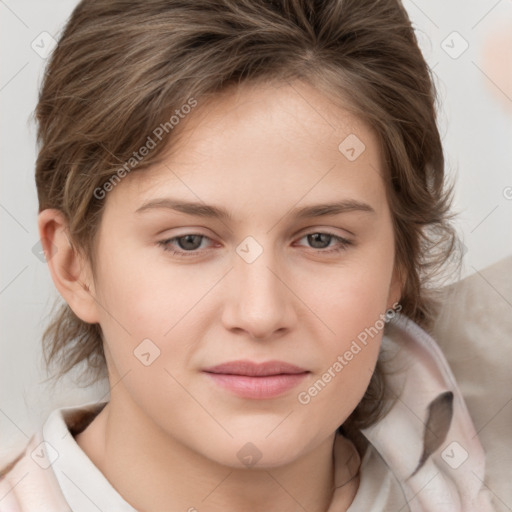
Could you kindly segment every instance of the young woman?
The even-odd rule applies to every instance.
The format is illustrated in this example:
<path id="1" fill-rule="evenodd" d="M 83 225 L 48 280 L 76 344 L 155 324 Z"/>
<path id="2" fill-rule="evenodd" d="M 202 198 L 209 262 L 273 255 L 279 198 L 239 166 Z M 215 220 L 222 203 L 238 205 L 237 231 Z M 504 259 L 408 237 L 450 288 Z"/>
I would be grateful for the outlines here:
<path id="1" fill-rule="evenodd" d="M 492 511 L 483 481 L 485 473 L 483 452 L 453 374 L 428 332 L 437 307 L 430 280 L 456 250 L 456 235 L 449 221 L 452 188 L 445 185 L 442 147 L 435 120 L 435 90 L 404 7 L 396 0 L 245 0 L 151 1 L 84 0 L 76 7 L 49 62 L 37 107 L 40 149 L 36 169 L 40 233 L 52 279 L 65 302 L 46 330 L 44 341 L 49 363 L 58 363 L 60 375 L 81 364 L 97 378 L 108 376 L 110 399 L 54 411 L 20 457 L 4 469 L 0 484 L 0 510 L 235 511 Z"/>

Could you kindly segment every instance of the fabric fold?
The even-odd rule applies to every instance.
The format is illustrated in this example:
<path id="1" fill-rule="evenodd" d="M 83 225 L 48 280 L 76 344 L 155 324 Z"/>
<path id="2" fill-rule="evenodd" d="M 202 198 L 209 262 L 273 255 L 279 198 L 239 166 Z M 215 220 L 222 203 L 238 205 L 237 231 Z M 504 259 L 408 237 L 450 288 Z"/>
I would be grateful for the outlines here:
<path id="1" fill-rule="evenodd" d="M 383 336 L 382 347 L 383 356 L 391 370 L 388 380 L 394 403 L 385 417 L 375 425 L 362 431 L 373 447 L 377 450 L 399 482 L 411 512 L 435 511 L 440 512 L 494 512 L 489 491 L 485 487 L 485 455 L 464 400 L 449 366 L 439 347 L 429 334 L 413 321 L 400 313 L 389 323 L 387 334 Z M 453 393 L 451 420 L 447 432 L 426 431 L 431 405 L 442 396 L 446 397 L 448 393 Z M 426 438 L 434 439 L 436 435 L 446 437 L 418 468 L 426 448 L 424 442 Z"/>

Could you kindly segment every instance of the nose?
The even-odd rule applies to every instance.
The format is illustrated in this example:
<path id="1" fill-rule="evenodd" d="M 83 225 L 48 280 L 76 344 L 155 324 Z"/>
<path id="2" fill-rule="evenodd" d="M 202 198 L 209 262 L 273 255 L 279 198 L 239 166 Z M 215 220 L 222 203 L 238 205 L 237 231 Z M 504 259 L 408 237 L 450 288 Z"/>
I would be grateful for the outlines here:
<path id="1" fill-rule="evenodd" d="M 269 250 L 265 250 L 256 260 L 250 263 L 235 255 L 234 267 L 227 277 L 228 297 L 223 306 L 222 321 L 227 330 L 243 332 L 255 339 L 268 339 L 274 336 L 281 335 L 290 330 L 296 322 L 295 296 L 290 289 L 290 285 L 287 281 L 287 274 L 278 263 Z"/>

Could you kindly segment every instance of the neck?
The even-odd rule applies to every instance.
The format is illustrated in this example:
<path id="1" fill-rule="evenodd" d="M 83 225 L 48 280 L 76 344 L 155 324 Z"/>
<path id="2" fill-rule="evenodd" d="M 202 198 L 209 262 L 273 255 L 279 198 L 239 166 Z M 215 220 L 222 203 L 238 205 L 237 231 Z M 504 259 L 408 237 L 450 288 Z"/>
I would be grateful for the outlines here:
<path id="1" fill-rule="evenodd" d="M 303 456 L 286 465 L 268 468 L 235 468 L 220 464 L 189 448 L 162 430 L 153 422 L 132 402 L 122 402 L 122 408 L 113 396 L 110 401 L 86 429 L 76 436 L 77 443 L 125 500 L 138 510 L 159 510 L 164 509 L 213 512 L 234 510 L 239 511 L 324 512 L 329 508 L 334 490 L 333 443 L 335 438 L 334 434 Z M 336 491 L 337 510 L 346 510 L 354 498 L 358 485 L 354 463 L 354 448 L 348 440 L 340 439 L 342 447 L 337 449 L 337 456 L 342 455 L 340 462 L 347 461 L 347 466 L 339 469 L 337 481 L 349 482 Z"/>

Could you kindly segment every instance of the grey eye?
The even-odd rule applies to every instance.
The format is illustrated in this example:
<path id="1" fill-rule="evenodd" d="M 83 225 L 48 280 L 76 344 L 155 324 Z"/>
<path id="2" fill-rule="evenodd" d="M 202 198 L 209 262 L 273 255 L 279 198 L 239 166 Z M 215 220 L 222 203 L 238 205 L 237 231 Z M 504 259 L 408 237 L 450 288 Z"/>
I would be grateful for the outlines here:
<path id="1" fill-rule="evenodd" d="M 308 241 L 314 248 L 323 248 L 328 247 L 330 242 L 332 238 L 332 235 L 325 233 L 315 233 L 307 235 Z"/>
<path id="2" fill-rule="evenodd" d="M 177 241 L 180 248 L 184 250 L 194 250 L 199 248 L 201 244 L 202 239 L 205 238 L 201 235 L 197 235 L 191 234 L 190 235 L 186 235 L 176 238 Z"/>

